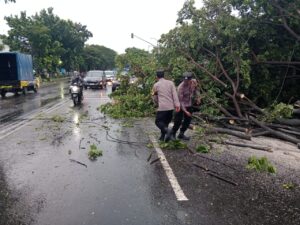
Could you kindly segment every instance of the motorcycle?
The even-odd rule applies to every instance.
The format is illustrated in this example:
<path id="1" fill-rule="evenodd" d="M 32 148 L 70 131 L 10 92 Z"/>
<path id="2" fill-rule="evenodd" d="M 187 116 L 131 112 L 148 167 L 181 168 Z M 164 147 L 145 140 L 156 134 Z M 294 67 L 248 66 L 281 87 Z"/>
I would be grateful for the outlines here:
<path id="1" fill-rule="evenodd" d="M 72 85 L 71 83 L 70 89 L 71 99 L 73 100 L 74 106 L 79 105 L 81 104 L 83 97 L 82 85 L 81 85 L 77 83 L 73 83 Z"/>

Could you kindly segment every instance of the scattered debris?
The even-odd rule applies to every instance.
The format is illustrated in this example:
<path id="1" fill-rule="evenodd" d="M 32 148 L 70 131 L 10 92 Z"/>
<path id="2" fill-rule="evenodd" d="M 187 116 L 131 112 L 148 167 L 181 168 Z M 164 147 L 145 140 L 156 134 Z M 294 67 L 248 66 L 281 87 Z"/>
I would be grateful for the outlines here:
<path id="1" fill-rule="evenodd" d="M 87 165 L 83 163 L 73 159 L 69 159 L 70 161 L 81 165 L 87 168 Z"/>
<path id="2" fill-rule="evenodd" d="M 217 175 L 210 172 L 207 173 L 207 174 L 214 177 L 227 183 L 231 184 L 235 186 L 239 185 L 238 184 L 234 182 L 221 177 Z"/>
<path id="3" fill-rule="evenodd" d="M 153 152 L 151 152 L 147 159 L 147 162 L 149 162 L 152 156 Z"/>
<path id="4" fill-rule="evenodd" d="M 89 158 L 90 160 L 94 160 L 98 158 L 97 157 L 104 155 L 103 154 L 102 150 L 98 149 L 96 145 L 95 144 L 91 144 L 93 145 L 90 145 L 90 149 L 88 153 Z"/>
<path id="5" fill-rule="evenodd" d="M 71 155 L 72 153 L 72 151 L 70 150 L 68 150 L 68 154 Z"/>
<path id="6" fill-rule="evenodd" d="M 55 122 L 61 123 L 65 121 L 65 117 L 64 119 L 63 117 L 59 115 L 55 115 L 50 119 Z"/>
<path id="7" fill-rule="evenodd" d="M 226 179 L 222 177 L 215 171 L 209 169 L 205 166 L 202 166 L 196 163 L 193 163 L 193 165 L 205 171 L 209 175 L 223 181 L 233 185 L 235 186 L 239 185 L 237 183 L 230 180 Z"/>
<path id="8" fill-rule="evenodd" d="M 179 140 L 171 140 L 173 141 L 165 142 L 160 142 L 159 144 L 160 148 L 165 149 L 169 149 L 174 150 L 179 149 L 183 149 L 187 148 L 187 144 L 184 143 Z"/>
<path id="9" fill-rule="evenodd" d="M 160 157 L 159 157 L 155 159 L 150 162 L 150 166 L 151 165 L 159 161 L 160 159 Z"/>
<path id="10" fill-rule="evenodd" d="M 199 153 L 209 153 L 210 150 L 210 146 L 206 145 L 202 145 L 204 144 L 200 145 L 199 144 L 196 148 L 196 151 Z"/>
<path id="11" fill-rule="evenodd" d="M 66 136 L 72 132 L 70 131 L 66 131 L 66 132 L 62 134 L 57 136 L 55 135 L 54 134 L 54 139 L 52 141 L 52 145 L 54 145 L 58 146 L 62 143 L 62 139 Z"/>
<path id="12" fill-rule="evenodd" d="M 82 149 L 81 144 L 84 139 L 85 138 L 81 138 L 79 144 L 79 149 Z"/>
<path id="13" fill-rule="evenodd" d="M 120 125 L 123 127 L 129 127 L 127 128 L 131 127 L 134 127 L 133 123 L 131 122 L 126 121 L 128 122 L 124 122 Z"/>
<path id="14" fill-rule="evenodd" d="M 152 143 L 149 143 L 145 146 L 148 148 L 154 148 L 154 147 Z"/>
<path id="15" fill-rule="evenodd" d="M 33 152 L 31 152 L 26 155 L 28 156 L 36 154 Z"/>
<path id="16" fill-rule="evenodd" d="M 255 144 L 238 143 L 224 140 L 218 141 L 210 139 L 209 141 L 214 142 L 216 142 L 222 144 L 231 145 L 241 147 L 246 147 L 254 149 L 259 150 L 270 152 L 274 152 L 273 151 L 271 148 L 271 147 L 266 146 L 262 146 Z"/>
<path id="17" fill-rule="evenodd" d="M 102 142 L 96 138 L 98 137 L 96 137 L 91 134 L 89 134 L 89 137 L 93 139 L 99 144 Z"/>
<path id="18" fill-rule="evenodd" d="M 248 160 L 248 165 L 245 167 L 248 169 L 255 169 L 257 171 L 263 172 L 276 173 L 276 168 L 270 163 L 266 157 L 257 158 L 254 156 L 250 156 Z"/>
<path id="19" fill-rule="evenodd" d="M 295 189 L 296 185 L 292 183 L 285 183 L 287 184 L 283 184 L 283 188 L 290 190 L 291 190 Z"/>

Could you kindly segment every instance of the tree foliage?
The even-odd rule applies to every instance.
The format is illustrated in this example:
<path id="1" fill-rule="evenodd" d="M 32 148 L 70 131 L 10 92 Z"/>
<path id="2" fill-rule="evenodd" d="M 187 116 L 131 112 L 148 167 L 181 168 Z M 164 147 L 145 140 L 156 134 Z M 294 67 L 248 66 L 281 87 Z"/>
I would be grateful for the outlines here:
<path id="1" fill-rule="evenodd" d="M 104 46 L 94 45 L 86 45 L 83 50 L 83 58 L 84 62 L 81 69 L 82 70 L 86 71 L 91 70 L 104 70 L 111 69 L 115 68 L 115 58 L 117 54 L 115 51 Z"/>
<path id="2" fill-rule="evenodd" d="M 121 83 L 119 89 L 117 90 L 111 95 L 114 99 L 114 103 L 101 106 L 101 111 L 110 115 L 115 118 L 134 117 L 141 117 L 153 115 L 154 109 L 152 100 L 151 95 L 151 89 L 154 83 L 155 79 L 155 72 L 158 66 L 157 61 L 153 54 L 143 50 L 135 48 L 127 48 L 124 54 L 118 55 L 116 58 L 116 65 L 119 70 L 123 70 L 125 68 L 130 68 L 128 75 L 119 76 Z M 138 80 L 135 84 L 130 84 L 129 80 L 130 76 L 134 76 L 138 78 Z"/>
<path id="3" fill-rule="evenodd" d="M 69 20 L 64 20 L 53 14 L 53 8 L 49 8 L 46 10 L 42 10 L 40 13 L 30 17 L 26 15 L 26 12 L 21 12 L 20 16 L 14 16 L 4 17 L 11 29 L 8 32 L 8 36 L 4 40 L 6 44 L 8 44 L 13 51 L 19 51 L 31 54 L 33 57 L 35 66 L 37 71 L 41 71 L 44 69 L 54 72 L 57 67 L 61 66 L 69 70 L 79 69 L 79 65 L 83 63 L 83 59 L 82 55 L 84 44 L 93 34 L 89 31 L 88 31 L 86 26 L 79 23 L 75 23 Z"/>
<path id="4" fill-rule="evenodd" d="M 277 103 L 282 102 L 288 104 L 294 100 L 299 99 L 300 95 L 299 89 L 300 83 L 300 54 L 299 38 L 300 32 L 300 2 L 272 0 L 273 1 L 253 0 L 203 0 L 203 8 L 196 8 L 193 0 L 187 0 L 178 14 L 177 26 L 166 34 L 162 35 L 159 41 L 159 45 L 151 54 L 135 49 L 128 49 L 126 53 L 116 58 L 116 64 L 121 68 L 130 66 L 130 74 L 134 74 L 142 80 L 144 85 L 149 81 L 146 90 L 150 93 L 150 88 L 154 81 L 154 73 L 157 68 L 165 68 L 177 85 L 180 81 L 181 75 L 184 71 L 193 71 L 196 77 L 200 82 L 200 87 L 202 94 L 202 112 L 209 114 L 223 113 L 228 116 L 246 117 L 245 107 L 265 113 L 261 108 L 268 108 L 275 110 L 277 114 L 285 114 L 286 110 L 276 110 L 281 109 L 283 105 Z M 126 95 L 126 90 L 121 93 Z"/>
<path id="5" fill-rule="evenodd" d="M 175 80 L 185 70 L 192 70 L 196 75 L 197 79 L 201 80 L 201 87 L 205 97 L 203 103 L 229 116 L 233 114 L 243 118 L 242 105 L 252 105 L 251 99 L 261 107 L 265 107 L 276 102 L 289 102 L 291 98 L 299 99 L 299 70 L 300 62 L 299 47 L 300 22 L 299 3 L 294 1 L 232 0 L 203 0 L 203 8 L 197 9 L 194 5 L 194 0 L 186 1 L 178 16 L 178 26 L 163 35 L 160 40 L 161 46 L 159 57 L 164 66 L 169 68 Z M 228 112 L 224 107 L 233 109 Z"/>

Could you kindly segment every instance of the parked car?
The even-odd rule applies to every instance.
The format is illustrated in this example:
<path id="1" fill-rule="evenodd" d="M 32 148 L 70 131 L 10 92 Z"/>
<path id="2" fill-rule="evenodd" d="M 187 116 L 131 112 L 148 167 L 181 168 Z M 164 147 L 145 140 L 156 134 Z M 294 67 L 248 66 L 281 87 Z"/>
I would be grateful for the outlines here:
<path id="1" fill-rule="evenodd" d="M 100 89 L 106 88 L 106 77 L 104 71 L 100 70 L 90 70 L 92 71 L 88 71 L 86 77 L 84 79 L 84 87 L 85 89 L 90 88 L 102 88 Z"/>

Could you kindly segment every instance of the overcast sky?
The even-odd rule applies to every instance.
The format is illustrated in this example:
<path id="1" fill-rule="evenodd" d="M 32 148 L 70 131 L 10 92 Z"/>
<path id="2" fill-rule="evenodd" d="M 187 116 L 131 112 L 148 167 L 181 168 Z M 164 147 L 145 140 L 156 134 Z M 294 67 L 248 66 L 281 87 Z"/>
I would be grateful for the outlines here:
<path id="1" fill-rule="evenodd" d="M 151 49 L 151 45 L 136 38 L 131 39 L 131 33 L 132 33 L 156 45 L 156 40 L 159 39 L 161 34 L 166 33 L 176 25 L 177 14 L 184 4 L 185 0 L 75 0 L 16 0 L 16 3 L 10 3 L 6 4 L 0 0 L 0 34 L 6 34 L 9 28 L 4 20 L 4 16 L 19 15 L 21 11 L 26 11 L 28 17 L 42 10 L 50 7 L 54 7 L 54 13 L 63 19 L 69 19 L 87 26 L 87 29 L 93 33 L 93 37 L 88 40 L 87 44 L 98 44 L 112 49 L 120 53 L 124 53 L 125 49 L 129 47 L 135 47 L 147 50 Z M 200 6 L 201 0 L 197 0 L 197 6 Z"/>

